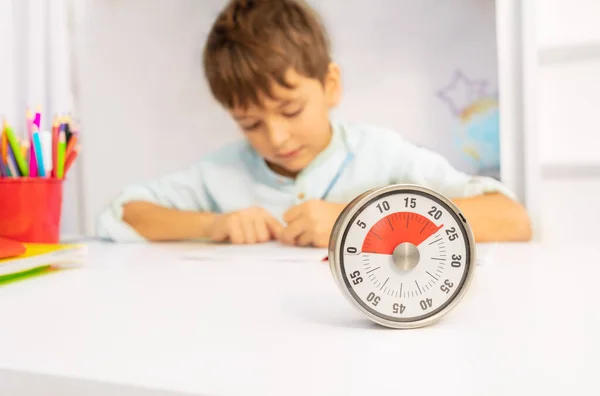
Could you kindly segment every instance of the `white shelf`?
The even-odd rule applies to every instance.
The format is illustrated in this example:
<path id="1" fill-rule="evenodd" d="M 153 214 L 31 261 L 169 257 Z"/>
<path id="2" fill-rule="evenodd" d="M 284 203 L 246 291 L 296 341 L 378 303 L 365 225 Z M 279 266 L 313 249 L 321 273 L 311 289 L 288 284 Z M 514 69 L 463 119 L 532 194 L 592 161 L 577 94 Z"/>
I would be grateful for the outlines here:
<path id="1" fill-rule="evenodd" d="M 596 163 L 560 163 L 544 164 L 542 167 L 542 178 L 545 180 L 554 179 L 552 180 L 565 179 L 596 179 L 600 180 L 600 160 Z"/>
<path id="2" fill-rule="evenodd" d="M 555 46 L 541 48 L 538 52 L 538 60 L 540 65 L 542 66 L 566 63 L 573 62 L 577 62 L 600 59 L 600 41 L 593 42 L 569 45 Z"/>

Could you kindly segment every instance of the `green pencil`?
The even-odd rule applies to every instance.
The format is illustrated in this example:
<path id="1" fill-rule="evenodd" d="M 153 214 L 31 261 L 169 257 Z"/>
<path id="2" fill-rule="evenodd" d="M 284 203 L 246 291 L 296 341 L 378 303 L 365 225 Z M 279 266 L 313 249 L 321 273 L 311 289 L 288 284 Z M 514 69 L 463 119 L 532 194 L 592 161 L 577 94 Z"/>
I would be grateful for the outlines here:
<path id="1" fill-rule="evenodd" d="M 59 138 L 57 148 L 57 152 L 56 177 L 62 179 L 64 176 L 65 154 L 66 148 L 66 136 L 64 131 L 60 131 Z"/>
<path id="2" fill-rule="evenodd" d="M 13 131 L 6 121 L 4 119 L 4 130 L 6 134 L 18 167 L 22 176 L 25 177 L 29 176 L 29 168 L 22 153 L 21 146 Z"/>

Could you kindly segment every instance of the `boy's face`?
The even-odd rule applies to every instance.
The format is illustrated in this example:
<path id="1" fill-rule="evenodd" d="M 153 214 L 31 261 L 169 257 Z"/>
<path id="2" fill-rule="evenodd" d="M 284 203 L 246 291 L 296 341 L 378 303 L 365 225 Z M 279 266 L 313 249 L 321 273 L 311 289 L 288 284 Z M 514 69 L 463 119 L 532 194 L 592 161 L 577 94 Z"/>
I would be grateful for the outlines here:
<path id="1" fill-rule="evenodd" d="M 274 171 L 286 176 L 295 176 L 311 162 L 329 143 L 331 136 L 329 117 L 329 110 L 339 103 L 341 95 L 341 81 L 339 67 L 332 63 L 324 82 L 304 77 L 293 70 L 287 72 L 285 80 L 295 87 L 291 89 L 275 84 L 272 91 L 276 101 L 263 94 L 260 98 L 263 106 L 249 106 L 246 110 L 239 108 L 232 109 L 231 114 L 242 129 L 252 146 L 267 162 Z"/>

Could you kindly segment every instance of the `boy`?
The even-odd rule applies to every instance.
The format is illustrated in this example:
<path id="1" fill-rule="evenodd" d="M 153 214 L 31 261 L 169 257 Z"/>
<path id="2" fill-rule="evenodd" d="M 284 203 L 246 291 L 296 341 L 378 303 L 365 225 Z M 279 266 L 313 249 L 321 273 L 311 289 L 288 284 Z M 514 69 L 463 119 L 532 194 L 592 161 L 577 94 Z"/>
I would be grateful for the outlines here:
<path id="1" fill-rule="evenodd" d="M 145 240 L 158 241 L 202 239 L 248 245 L 275 239 L 287 244 L 326 247 L 335 220 L 348 202 L 367 189 L 398 183 L 421 184 L 450 197 L 461 209 L 471 224 L 477 241 L 524 241 L 530 239 L 531 233 L 527 213 L 502 184 L 490 178 L 472 177 L 456 170 L 440 155 L 412 145 L 395 132 L 371 126 L 352 125 L 330 120 L 328 112 L 341 101 L 342 87 L 339 66 L 331 60 L 327 34 L 318 16 L 300 0 L 232 0 L 217 18 L 209 34 L 204 51 L 204 69 L 212 93 L 236 121 L 246 138 L 207 156 L 189 169 L 163 178 L 152 183 L 128 188 L 100 216 L 98 226 L 100 236 L 119 241 Z"/>

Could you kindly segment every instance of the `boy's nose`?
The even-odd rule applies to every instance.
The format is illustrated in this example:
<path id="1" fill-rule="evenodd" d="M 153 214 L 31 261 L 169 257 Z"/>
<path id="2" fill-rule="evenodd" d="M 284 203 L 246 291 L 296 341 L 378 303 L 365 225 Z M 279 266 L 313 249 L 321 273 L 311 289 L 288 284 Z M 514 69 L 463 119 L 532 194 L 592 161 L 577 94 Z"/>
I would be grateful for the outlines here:
<path id="1" fill-rule="evenodd" d="M 273 125 L 268 128 L 269 139 L 272 146 L 276 148 L 283 146 L 290 138 L 290 134 L 286 126 L 280 125 Z"/>

